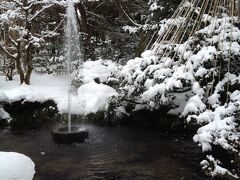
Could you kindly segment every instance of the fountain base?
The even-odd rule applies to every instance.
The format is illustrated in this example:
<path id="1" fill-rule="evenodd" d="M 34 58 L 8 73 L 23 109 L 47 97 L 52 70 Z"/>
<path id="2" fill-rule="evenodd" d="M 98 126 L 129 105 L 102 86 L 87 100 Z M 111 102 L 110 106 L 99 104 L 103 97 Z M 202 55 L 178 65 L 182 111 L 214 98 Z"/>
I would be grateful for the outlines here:
<path id="1" fill-rule="evenodd" d="M 82 143 L 88 136 L 88 130 L 84 128 L 77 126 L 73 126 L 72 125 L 71 130 L 69 133 L 67 125 L 63 127 L 59 127 L 52 130 L 52 137 L 54 141 L 54 142 L 62 144 Z"/>

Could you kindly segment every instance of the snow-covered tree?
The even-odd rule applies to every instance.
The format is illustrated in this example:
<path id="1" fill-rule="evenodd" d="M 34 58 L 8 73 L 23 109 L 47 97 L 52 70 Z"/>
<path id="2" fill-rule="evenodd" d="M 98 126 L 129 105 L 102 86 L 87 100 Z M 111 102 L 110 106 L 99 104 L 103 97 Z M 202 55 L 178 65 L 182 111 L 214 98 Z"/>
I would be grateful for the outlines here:
<path id="1" fill-rule="evenodd" d="M 44 39 L 49 38 L 50 35 L 54 35 L 59 27 L 57 23 L 53 29 L 46 29 L 47 25 L 43 26 L 40 25 L 38 20 L 44 12 L 55 5 L 64 5 L 64 1 L 50 0 L 15 0 L 11 1 L 7 0 L 3 0 L 0 7 L 2 12 L 0 15 L 0 25 L 3 30 L 4 28 L 5 37 L 4 41 L 1 41 L 0 48 L 6 55 L 10 59 L 15 61 L 16 68 L 20 76 L 20 80 L 21 84 L 23 83 L 30 84 L 30 79 L 33 68 L 33 56 L 38 50 L 45 41 Z"/>

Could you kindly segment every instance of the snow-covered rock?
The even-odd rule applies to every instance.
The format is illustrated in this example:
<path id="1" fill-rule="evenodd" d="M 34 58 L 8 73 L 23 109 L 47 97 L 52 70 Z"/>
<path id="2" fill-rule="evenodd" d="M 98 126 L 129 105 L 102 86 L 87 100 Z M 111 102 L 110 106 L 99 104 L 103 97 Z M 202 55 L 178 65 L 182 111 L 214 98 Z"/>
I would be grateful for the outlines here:
<path id="1" fill-rule="evenodd" d="M 6 120 L 10 121 L 11 119 L 11 118 L 8 112 L 6 112 L 0 105 L 0 120 Z"/>
<path id="2" fill-rule="evenodd" d="M 1 152 L 0 150 L 0 179 L 3 180 L 32 180 L 35 173 L 35 165 L 33 161 L 28 157 L 22 154 L 11 152 Z"/>

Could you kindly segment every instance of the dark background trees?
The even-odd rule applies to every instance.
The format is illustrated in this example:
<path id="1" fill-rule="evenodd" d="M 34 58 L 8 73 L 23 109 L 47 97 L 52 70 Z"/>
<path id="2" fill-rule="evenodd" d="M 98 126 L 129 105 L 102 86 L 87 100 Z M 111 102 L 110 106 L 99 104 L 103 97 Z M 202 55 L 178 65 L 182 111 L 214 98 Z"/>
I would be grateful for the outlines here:
<path id="1" fill-rule="evenodd" d="M 81 43 L 82 58 L 85 60 L 89 59 L 93 60 L 98 59 L 110 59 L 122 63 L 136 56 L 140 56 L 142 52 L 148 48 L 154 40 L 159 28 L 159 21 L 167 17 L 170 17 L 180 2 L 180 0 L 107 0 L 92 1 L 83 0 L 75 4 L 76 17 L 79 25 L 79 36 Z M 66 3 L 60 0 L 44 1 L 14 0 L 16 1 L 5 0 L 1 2 L 0 10 L 1 40 L 1 62 L 5 59 L 3 64 L 5 64 L 3 70 L 10 81 L 12 78 L 14 66 L 19 71 L 21 83 L 29 84 L 32 69 L 38 67 L 45 67 L 46 71 L 51 72 L 53 67 L 61 66 L 64 61 L 64 27 Z M 15 16 L 10 15 L 8 9 L 15 13 Z M 8 21 L 5 19 L 7 15 Z"/>

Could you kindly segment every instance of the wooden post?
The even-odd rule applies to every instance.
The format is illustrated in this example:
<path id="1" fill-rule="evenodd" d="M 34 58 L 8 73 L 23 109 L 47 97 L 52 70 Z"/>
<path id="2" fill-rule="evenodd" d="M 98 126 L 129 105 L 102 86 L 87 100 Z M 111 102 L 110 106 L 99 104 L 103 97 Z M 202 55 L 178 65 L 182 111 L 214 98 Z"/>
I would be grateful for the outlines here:
<path id="1" fill-rule="evenodd" d="M 238 18 L 240 22 L 240 0 L 238 0 Z"/>

